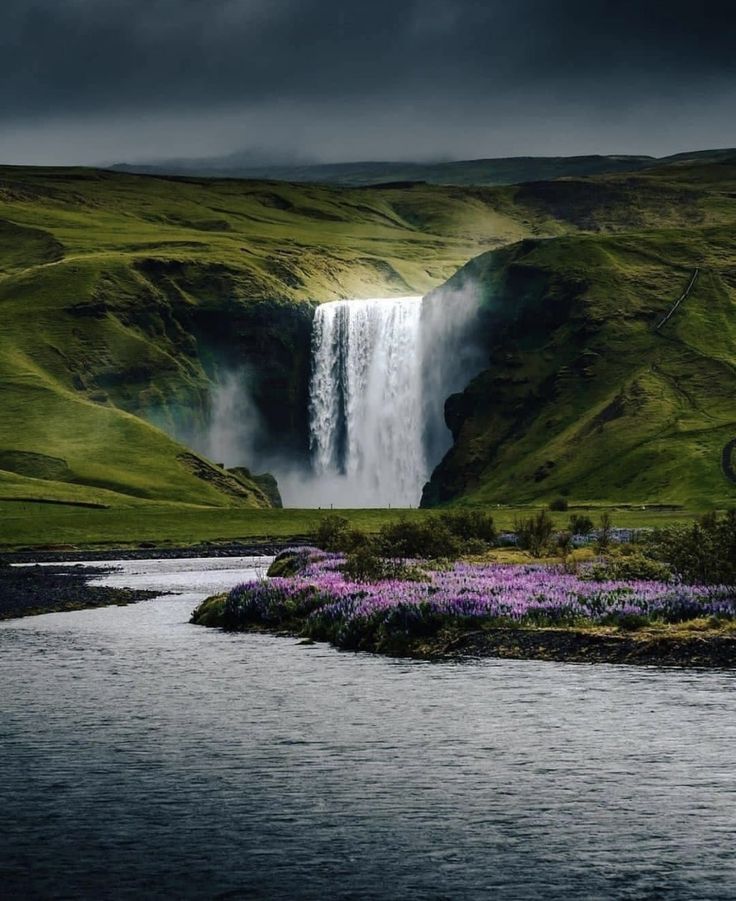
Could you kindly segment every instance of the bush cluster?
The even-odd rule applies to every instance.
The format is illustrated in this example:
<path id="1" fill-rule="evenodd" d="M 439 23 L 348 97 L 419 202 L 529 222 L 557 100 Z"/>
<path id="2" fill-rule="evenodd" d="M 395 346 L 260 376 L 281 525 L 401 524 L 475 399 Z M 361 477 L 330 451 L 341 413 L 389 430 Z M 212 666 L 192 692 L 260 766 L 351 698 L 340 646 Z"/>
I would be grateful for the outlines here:
<path id="1" fill-rule="evenodd" d="M 574 535 L 588 536 L 594 529 L 594 524 L 591 518 L 582 514 L 572 514 L 569 519 L 568 530 Z"/>
<path id="2" fill-rule="evenodd" d="M 601 516 L 596 538 L 596 548 L 599 553 L 605 553 L 609 548 L 611 544 L 613 533 L 613 526 L 611 518 L 608 512 L 604 512 Z"/>
<path id="3" fill-rule="evenodd" d="M 350 524 L 347 518 L 335 514 L 329 514 L 321 518 L 311 537 L 315 546 L 330 552 L 336 552 L 346 550 L 345 543 Z"/>
<path id="4" fill-rule="evenodd" d="M 451 531 L 445 522 L 437 517 L 433 516 L 419 521 L 411 521 L 404 519 L 383 525 L 375 537 L 376 550 L 379 554 L 401 558 L 448 559 L 456 559 L 462 551 L 462 543 L 460 537 Z"/>
<path id="5" fill-rule="evenodd" d="M 347 554 L 346 566 L 352 574 L 364 580 L 403 576 L 398 573 L 388 573 L 389 561 L 400 559 L 455 560 L 460 554 L 482 552 L 495 542 L 497 535 L 492 516 L 478 510 L 449 511 L 419 520 L 400 519 L 383 525 L 373 537 L 359 530 L 351 529 L 349 521 L 344 517 L 334 514 L 323 517 L 312 535 L 313 544 L 327 551 Z"/>
<path id="6" fill-rule="evenodd" d="M 604 561 L 598 562 L 580 571 L 580 577 L 584 579 L 601 582 L 610 580 L 618 581 L 641 580 L 663 582 L 670 582 L 673 578 L 672 568 L 663 561 L 656 560 L 641 553 L 637 552 L 629 554 L 610 558 Z"/>
<path id="7" fill-rule="evenodd" d="M 736 509 L 731 509 L 723 516 L 709 514 L 690 527 L 671 528 L 655 532 L 650 542 L 648 550 L 653 557 L 667 563 L 685 583 L 736 585 Z"/>
<path id="8" fill-rule="evenodd" d="M 565 557 L 572 551 L 572 540 L 574 535 L 587 535 L 594 531 L 594 524 L 589 517 L 575 514 L 570 517 L 568 528 L 561 531 L 556 531 L 554 521 L 545 508 L 528 517 L 516 518 L 513 528 L 517 538 L 517 546 L 528 551 L 534 557 L 541 557 L 550 552 Z M 604 553 L 610 546 L 613 534 L 613 525 L 609 514 L 605 512 L 601 515 L 596 544 L 599 553 Z"/>
<path id="9" fill-rule="evenodd" d="M 417 566 L 413 566 L 401 560 L 382 556 L 378 553 L 374 542 L 369 542 L 356 548 L 345 556 L 345 560 L 340 569 L 345 576 L 354 581 L 361 582 L 375 582 L 388 579 L 397 581 L 416 582 L 427 581 L 427 574 Z"/>
<path id="10" fill-rule="evenodd" d="M 440 519 L 450 532 L 464 541 L 483 541 L 490 545 L 494 544 L 497 538 L 497 532 L 492 516 L 479 510 L 465 510 L 449 511 L 441 514 Z"/>
<path id="11" fill-rule="evenodd" d="M 533 557 L 542 557 L 550 545 L 554 530 L 554 523 L 548 512 L 542 508 L 538 513 L 527 518 L 520 518 L 515 520 L 514 527 L 518 540 L 518 546 L 530 552 Z"/>

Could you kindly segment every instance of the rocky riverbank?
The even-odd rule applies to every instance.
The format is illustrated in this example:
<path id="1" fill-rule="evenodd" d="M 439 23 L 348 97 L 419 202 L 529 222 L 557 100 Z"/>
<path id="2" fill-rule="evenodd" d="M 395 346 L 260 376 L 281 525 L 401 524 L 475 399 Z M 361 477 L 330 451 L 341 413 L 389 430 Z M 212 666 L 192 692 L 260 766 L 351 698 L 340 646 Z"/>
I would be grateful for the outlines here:
<path id="1" fill-rule="evenodd" d="M 610 629 L 495 627 L 464 632 L 451 627 L 433 636 L 419 637 L 397 634 L 389 640 L 372 637 L 355 650 L 438 662 L 488 658 L 549 661 L 573 663 L 732 669 L 736 667 L 736 631 L 719 630 L 702 623 L 702 630 L 677 628 L 628 632 Z M 298 623 L 270 627 L 262 623 L 253 623 L 234 628 L 224 621 L 222 613 L 226 594 L 207 599 L 193 613 L 191 623 L 234 631 L 277 634 L 304 639 L 305 633 Z"/>
<path id="2" fill-rule="evenodd" d="M 61 611 L 78 610 L 111 605 L 125 605 L 158 596 L 160 592 L 96 586 L 88 585 L 89 581 L 110 571 L 106 568 L 49 566 L 16 566 L 0 566 L 0 620 Z"/>
<path id="3" fill-rule="evenodd" d="M 429 647 L 423 650 L 429 659 L 460 659 L 493 657 L 511 659 L 535 659 L 576 663 L 597 663 L 708 668 L 736 668 L 736 633 L 728 634 L 714 630 L 687 633 L 681 630 L 633 633 L 576 630 L 572 629 L 507 629 L 495 628 L 459 636 L 442 647 Z"/>

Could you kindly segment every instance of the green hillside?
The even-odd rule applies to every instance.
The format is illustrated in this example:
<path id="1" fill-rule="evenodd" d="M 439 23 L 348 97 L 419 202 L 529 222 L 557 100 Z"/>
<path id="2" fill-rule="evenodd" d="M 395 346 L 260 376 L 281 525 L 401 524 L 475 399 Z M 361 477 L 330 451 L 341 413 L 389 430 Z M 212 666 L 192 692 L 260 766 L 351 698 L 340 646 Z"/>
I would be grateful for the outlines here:
<path id="1" fill-rule="evenodd" d="M 218 364 L 248 364 L 252 393 L 266 427 L 287 449 L 304 449 L 310 324 L 315 303 L 340 297 L 423 293 L 444 283 L 467 285 L 483 297 L 490 367 L 447 406 L 457 443 L 434 475 L 425 502 L 470 501 L 523 503 L 564 493 L 578 501 L 688 504 L 693 510 L 723 504 L 735 491 L 721 471 L 722 448 L 736 433 L 734 386 L 736 164 L 722 154 L 651 169 L 492 188 L 419 185 L 352 189 L 266 182 L 165 178 L 80 169 L 0 168 L 0 498 L 15 508 L 21 498 L 133 510 L 158 503 L 163 510 L 266 507 L 270 499 L 245 472 L 230 473 L 173 439 L 205 421 Z M 696 267 L 701 272 L 689 297 L 660 331 L 653 328 L 677 299 Z"/>
<path id="2" fill-rule="evenodd" d="M 352 295 L 420 293 L 438 284 L 481 249 L 505 244 L 532 230 L 503 198 L 429 188 L 370 192 L 272 184 L 163 179 L 89 170 L 0 167 L 0 362 L 0 471 L 6 473 L 0 496 L 8 496 L 11 482 L 26 496 L 87 498 L 80 485 L 109 492 L 106 503 L 129 503 L 131 498 L 205 505 L 268 505 L 268 500 L 255 482 L 223 473 L 149 423 L 163 426 L 169 434 L 186 433 L 205 417 L 216 355 L 249 364 L 256 374 L 255 392 L 269 424 L 288 446 L 303 441 L 311 302 Z"/>
<path id="3" fill-rule="evenodd" d="M 598 233 L 523 242 L 471 261 L 448 284 L 478 292 L 485 309 L 489 368 L 446 404 L 447 413 L 456 443 L 435 474 L 425 494 L 425 504 L 461 498 L 468 502 L 525 502 L 563 495 L 579 501 L 681 504 L 700 509 L 736 502 L 736 488 L 722 472 L 723 450 L 736 431 L 736 158 L 718 164 L 679 166 L 632 179 L 616 177 L 594 185 L 551 183 L 534 192 L 534 202 L 561 222 L 597 224 Z M 692 289 L 666 323 L 657 327 L 684 293 L 697 269 Z M 677 225 L 687 215 L 688 227 Z"/>

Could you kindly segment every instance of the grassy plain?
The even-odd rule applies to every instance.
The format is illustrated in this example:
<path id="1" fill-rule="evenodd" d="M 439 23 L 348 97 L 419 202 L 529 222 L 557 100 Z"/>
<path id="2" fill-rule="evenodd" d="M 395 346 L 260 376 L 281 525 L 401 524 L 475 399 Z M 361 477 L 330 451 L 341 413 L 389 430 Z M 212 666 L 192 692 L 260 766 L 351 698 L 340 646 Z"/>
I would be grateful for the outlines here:
<path id="1" fill-rule="evenodd" d="M 416 519 L 432 515 L 430 510 L 361 509 L 333 511 L 306 509 L 205 508 L 176 504 L 152 504 L 143 502 L 100 509 L 25 501 L 0 501 L 0 549 L 7 551 L 24 547 L 69 545 L 81 548 L 134 547 L 141 542 L 152 542 L 159 546 L 187 546 L 201 542 L 266 541 L 273 539 L 304 538 L 315 528 L 321 518 L 334 511 L 350 520 L 352 526 L 370 532 L 376 531 L 385 523 L 401 517 Z M 623 527 L 654 527 L 691 522 L 702 510 L 639 509 L 623 507 L 571 508 L 565 513 L 551 513 L 556 525 L 563 529 L 572 512 L 584 512 L 596 521 L 605 508 L 610 512 L 615 525 Z M 527 516 L 540 508 L 532 506 L 489 508 L 499 529 L 511 529 L 517 516 Z"/>

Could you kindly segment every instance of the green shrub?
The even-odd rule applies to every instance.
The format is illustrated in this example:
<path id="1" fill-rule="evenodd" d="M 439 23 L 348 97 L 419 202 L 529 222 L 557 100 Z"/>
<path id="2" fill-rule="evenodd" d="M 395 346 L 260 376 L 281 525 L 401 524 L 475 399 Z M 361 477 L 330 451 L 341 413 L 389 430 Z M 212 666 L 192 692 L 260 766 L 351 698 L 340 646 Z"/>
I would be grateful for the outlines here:
<path id="1" fill-rule="evenodd" d="M 652 555 L 670 565 L 683 581 L 691 583 L 736 585 L 736 509 L 731 509 L 722 517 L 712 514 L 707 515 L 691 527 L 677 527 L 655 532 L 649 543 L 649 550 Z"/>
<path id="2" fill-rule="evenodd" d="M 368 543 L 359 546 L 353 551 L 347 554 L 345 561 L 341 567 L 342 571 L 349 579 L 360 582 L 374 582 L 389 579 L 404 581 L 427 581 L 427 574 L 417 567 L 405 564 L 403 561 L 380 556 L 374 544 Z"/>
<path id="3" fill-rule="evenodd" d="M 478 555 L 483 555 L 491 545 L 489 542 L 474 538 L 472 538 L 463 542 L 462 547 L 462 553 L 469 556 Z"/>
<path id="4" fill-rule="evenodd" d="M 346 553 L 350 553 L 362 548 L 371 546 L 372 539 L 367 533 L 360 529 L 351 528 L 345 531 L 338 540 L 339 544 L 338 550 L 342 551 Z"/>
<path id="5" fill-rule="evenodd" d="M 558 497 L 551 501 L 549 505 L 549 510 L 557 512 L 562 512 L 567 511 L 568 507 L 568 501 L 563 497 Z"/>
<path id="6" fill-rule="evenodd" d="M 669 582 L 674 577 L 671 568 L 665 563 L 639 553 L 631 553 L 626 555 L 608 559 L 583 570 L 580 577 L 594 581 L 623 580 L 644 580 Z"/>
<path id="7" fill-rule="evenodd" d="M 346 518 L 335 514 L 328 514 L 322 518 L 312 534 L 311 539 L 314 545 L 326 551 L 334 552 L 342 550 L 348 532 L 349 522 Z"/>
<path id="8" fill-rule="evenodd" d="M 358 546 L 347 555 L 345 562 L 341 568 L 345 576 L 355 581 L 362 581 L 373 582 L 390 577 L 390 562 L 377 554 L 375 548 L 367 543 Z"/>
<path id="9" fill-rule="evenodd" d="M 490 544 L 494 543 L 497 537 L 497 533 L 492 516 L 479 510 L 457 510 L 441 513 L 440 520 L 451 533 L 465 542 L 480 541 Z"/>
<path id="10" fill-rule="evenodd" d="M 554 524 L 548 512 L 544 509 L 529 518 L 516 519 L 514 529 L 517 535 L 519 547 L 528 550 L 535 557 L 542 557 L 549 544 L 554 530 Z"/>
<path id="11" fill-rule="evenodd" d="M 585 515 L 577 514 L 572 514 L 570 517 L 568 527 L 569 531 L 574 535 L 581 535 L 585 536 L 590 534 L 594 528 L 594 524 L 591 518 Z"/>
<path id="12" fill-rule="evenodd" d="M 378 555 L 396 558 L 415 558 L 436 559 L 441 558 L 456 559 L 462 549 L 460 539 L 437 517 L 430 517 L 424 520 L 414 522 L 404 519 L 383 525 L 376 536 L 376 547 Z"/>
<path id="13" fill-rule="evenodd" d="M 555 539 L 556 549 L 558 553 L 561 557 L 566 557 L 571 553 L 572 547 L 572 533 L 568 531 L 562 531 L 557 534 Z"/>
<path id="14" fill-rule="evenodd" d="M 611 543 L 613 526 L 611 518 L 607 511 L 601 515 L 596 540 L 596 546 L 598 553 L 603 553 L 609 548 Z"/>

